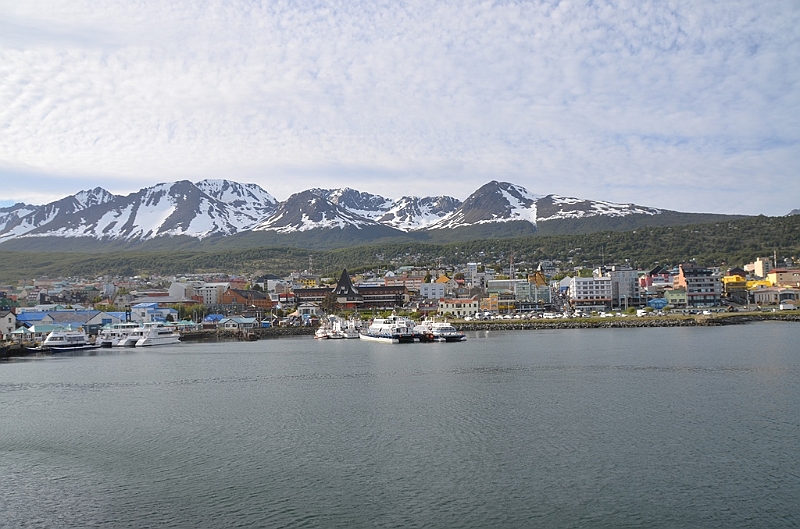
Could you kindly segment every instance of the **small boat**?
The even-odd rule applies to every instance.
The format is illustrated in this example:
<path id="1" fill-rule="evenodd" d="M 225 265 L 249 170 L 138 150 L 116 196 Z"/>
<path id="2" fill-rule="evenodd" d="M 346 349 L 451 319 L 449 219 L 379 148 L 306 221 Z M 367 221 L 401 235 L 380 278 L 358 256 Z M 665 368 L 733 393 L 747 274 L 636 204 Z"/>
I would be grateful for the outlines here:
<path id="1" fill-rule="evenodd" d="M 446 321 L 442 322 L 438 322 L 434 320 L 425 320 L 415 327 L 414 331 L 418 338 L 422 342 L 460 342 L 466 340 L 466 336 Z"/>
<path id="2" fill-rule="evenodd" d="M 414 343 L 414 322 L 410 319 L 398 316 L 394 314 L 388 318 L 377 318 L 372 321 L 366 331 L 360 333 L 360 339 L 365 340 L 387 343 Z"/>
<path id="3" fill-rule="evenodd" d="M 129 338 L 138 333 L 139 338 L 134 345 L 137 347 L 175 344 L 180 342 L 180 335 L 174 326 L 166 324 L 162 322 L 148 322 L 143 324 L 142 328 L 132 333 Z"/>
<path id="4" fill-rule="evenodd" d="M 125 322 L 107 326 L 100 331 L 96 343 L 101 347 L 114 347 L 119 346 L 122 341 L 129 336 L 131 332 L 140 328 L 139 324 L 131 322 Z"/>
<path id="5" fill-rule="evenodd" d="M 100 347 L 90 342 L 88 336 L 82 328 L 75 330 L 68 327 L 55 330 L 49 333 L 41 346 L 41 350 L 48 350 L 54 353 L 92 349 Z"/>

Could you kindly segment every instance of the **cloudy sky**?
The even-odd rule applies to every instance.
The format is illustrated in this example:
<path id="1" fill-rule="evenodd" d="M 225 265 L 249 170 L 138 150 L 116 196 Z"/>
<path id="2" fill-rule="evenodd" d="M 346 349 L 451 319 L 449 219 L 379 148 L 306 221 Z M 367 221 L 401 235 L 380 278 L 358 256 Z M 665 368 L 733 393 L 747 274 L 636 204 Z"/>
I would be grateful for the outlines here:
<path id="1" fill-rule="evenodd" d="M 800 206 L 800 5 L 797 0 L 460 1 L 148 0 L 0 0 L 0 206 L 19 201 L 40 204 L 98 185 L 122 195 L 159 182 L 221 178 L 257 183 L 280 200 L 309 187 L 350 187 L 387 196 L 448 194 L 462 199 L 490 179 L 514 182 L 534 192 L 646 205 L 684 211 L 781 215 Z"/>

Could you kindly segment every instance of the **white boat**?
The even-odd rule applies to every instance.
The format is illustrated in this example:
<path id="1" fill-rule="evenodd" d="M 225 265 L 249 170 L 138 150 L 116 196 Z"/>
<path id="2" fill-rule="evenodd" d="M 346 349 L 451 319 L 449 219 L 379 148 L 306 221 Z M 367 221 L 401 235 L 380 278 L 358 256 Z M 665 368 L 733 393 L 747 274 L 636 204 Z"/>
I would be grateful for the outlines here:
<path id="1" fill-rule="evenodd" d="M 458 331 L 455 327 L 446 321 L 440 322 L 433 320 L 425 320 L 415 327 L 414 331 L 421 342 L 458 342 L 465 341 L 466 337 L 463 332 Z"/>
<path id="2" fill-rule="evenodd" d="M 179 343 L 180 339 L 180 335 L 174 326 L 166 324 L 162 322 L 148 322 L 143 324 L 142 329 L 132 332 L 129 338 L 137 334 L 139 338 L 134 345 L 137 347 L 174 344 Z"/>
<path id="3" fill-rule="evenodd" d="M 414 343 L 414 323 L 412 320 L 402 317 L 393 314 L 390 318 L 378 318 L 374 319 L 366 331 L 360 333 L 360 339 L 388 343 Z"/>
<path id="4" fill-rule="evenodd" d="M 98 346 L 90 342 L 88 336 L 83 329 L 73 330 L 69 327 L 54 330 L 50 332 L 42 344 L 41 349 L 56 352 L 62 352 L 97 348 Z"/>
<path id="5" fill-rule="evenodd" d="M 346 320 L 334 315 L 326 318 L 321 325 L 315 332 L 315 338 L 320 339 L 355 339 L 359 338 L 359 330 L 358 325 L 360 322 L 352 319 Z"/>
<path id="6" fill-rule="evenodd" d="M 315 332 L 314 338 L 317 339 L 327 339 L 329 338 L 328 333 L 329 335 L 330 329 L 324 324 L 318 328 Z"/>
<path id="7" fill-rule="evenodd" d="M 122 323 L 113 324 L 102 329 L 99 334 L 96 343 L 102 347 L 117 347 L 123 340 L 129 336 L 131 332 L 140 328 L 139 324 L 131 322 L 126 322 Z"/>
<path id="8" fill-rule="evenodd" d="M 353 318 L 346 320 L 341 320 L 341 324 L 340 331 L 345 339 L 360 339 L 360 334 L 361 320 L 357 320 Z"/>
<path id="9" fill-rule="evenodd" d="M 137 341 L 142 338 L 144 334 L 142 326 L 139 326 L 135 329 L 131 330 L 127 336 L 119 340 L 117 344 L 118 347 L 134 347 Z"/>

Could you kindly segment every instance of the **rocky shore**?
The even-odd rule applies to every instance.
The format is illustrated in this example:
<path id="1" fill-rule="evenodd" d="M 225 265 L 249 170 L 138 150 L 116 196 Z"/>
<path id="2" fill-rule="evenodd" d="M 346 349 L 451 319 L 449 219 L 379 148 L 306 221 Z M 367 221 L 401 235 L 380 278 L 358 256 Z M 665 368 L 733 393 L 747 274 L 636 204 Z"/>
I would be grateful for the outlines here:
<path id="1" fill-rule="evenodd" d="M 455 323 L 459 330 L 466 331 L 493 330 L 522 330 L 555 329 L 610 328 L 640 328 L 655 327 L 712 326 L 733 325 L 764 321 L 777 321 L 800 322 L 800 314 L 762 313 L 749 313 L 743 315 L 668 317 L 643 317 L 572 319 L 538 320 L 511 320 L 476 322 L 461 322 Z"/>

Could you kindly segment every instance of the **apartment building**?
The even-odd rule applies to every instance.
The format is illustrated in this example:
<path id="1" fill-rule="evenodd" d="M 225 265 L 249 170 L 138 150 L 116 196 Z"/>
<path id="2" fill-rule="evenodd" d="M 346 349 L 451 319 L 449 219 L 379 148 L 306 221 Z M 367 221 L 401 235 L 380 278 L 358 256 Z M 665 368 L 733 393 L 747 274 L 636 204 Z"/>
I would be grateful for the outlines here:
<path id="1" fill-rule="evenodd" d="M 700 266 L 694 263 L 686 263 L 679 265 L 678 275 L 674 279 L 674 287 L 677 289 L 685 289 L 687 298 L 687 307 L 695 307 L 719 305 L 721 301 L 722 286 L 720 277 L 714 274 L 713 270 L 709 268 Z"/>

